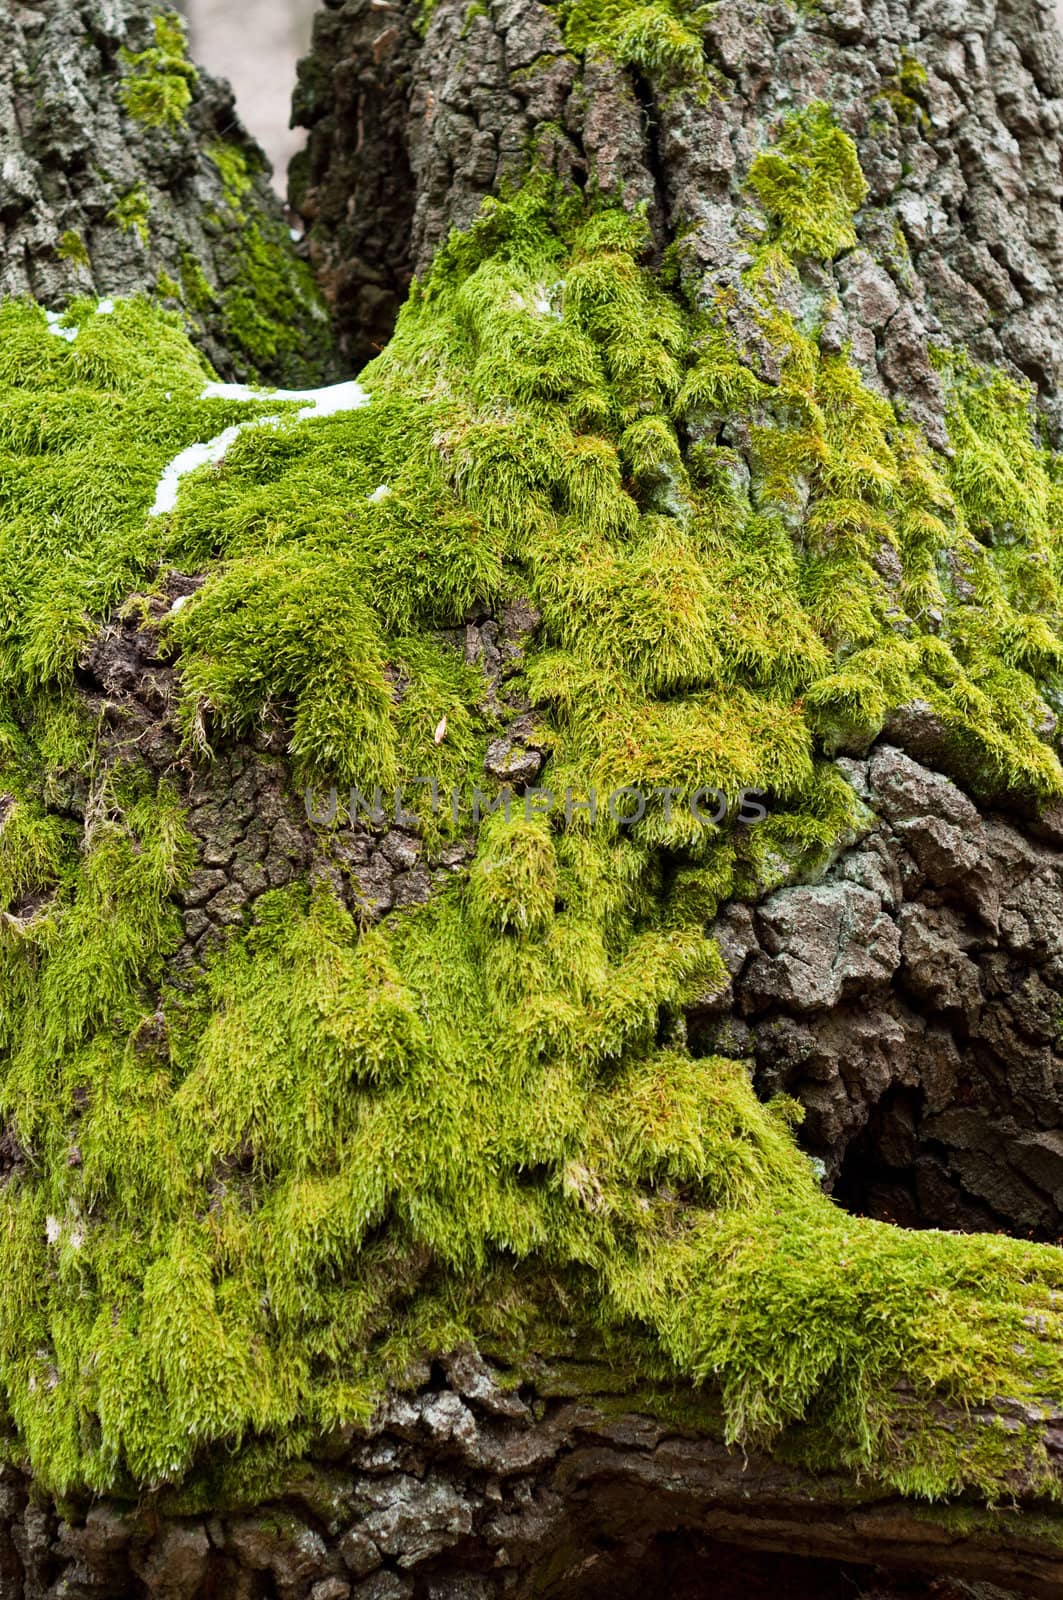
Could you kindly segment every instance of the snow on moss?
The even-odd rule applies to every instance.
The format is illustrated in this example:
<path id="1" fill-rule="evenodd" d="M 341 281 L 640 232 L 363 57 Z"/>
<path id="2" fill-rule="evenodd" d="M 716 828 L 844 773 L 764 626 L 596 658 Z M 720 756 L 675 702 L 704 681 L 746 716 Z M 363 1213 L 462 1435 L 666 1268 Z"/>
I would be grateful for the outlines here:
<path id="1" fill-rule="evenodd" d="M 837 1211 L 794 1141 L 791 1103 L 758 1104 L 743 1064 L 686 1050 L 682 1007 L 727 981 L 705 929 L 722 902 L 822 866 L 864 820 L 828 754 L 873 740 L 889 710 L 917 696 L 933 706 L 966 781 L 1060 795 L 1063 777 L 1041 710 L 1058 677 L 1059 465 L 1037 445 L 1023 388 L 954 361 L 948 368 L 955 456 L 947 461 L 775 304 L 755 263 L 747 282 L 781 371 L 770 386 L 744 368 L 719 315 L 688 310 L 642 266 L 643 220 L 539 183 L 485 209 L 410 296 L 391 345 L 344 397 L 235 390 L 207 373 L 174 319 L 138 302 L 72 318 L 76 340 L 54 339 L 36 307 L 0 307 L 0 793 L 0 888 L 15 911 L 0 924 L 0 1109 L 32 1158 L 4 1187 L 0 1369 L 12 1450 L 57 1488 L 181 1482 L 227 1446 L 231 1474 L 302 1451 L 319 1431 L 364 1416 L 413 1355 L 481 1335 L 517 1352 L 523 1329 L 566 1296 L 631 1367 L 718 1388 L 729 1438 L 769 1442 L 796 1423 L 807 1455 L 864 1468 L 907 1492 L 993 1491 L 1040 1466 L 1019 1429 L 991 1457 L 964 1438 L 931 1460 L 898 1421 L 898 1378 L 926 1405 L 1060 1391 L 1063 1349 L 1054 1332 L 1063 1256 L 1016 1240 L 908 1233 Z M 188 992 L 166 981 L 179 932 L 173 897 L 194 863 L 178 793 L 136 764 L 102 768 L 72 685 L 79 650 L 101 621 L 169 566 L 206 579 L 166 624 L 180 649 L 181 717 L 219 740 L 255 729 L 267 705 L 286 708 L 295 774 L 318 784 L 478 777 L 500 725 L 481 674 L 447 640 L 467 619 L 521 598 L 543 619 L 521 670 L 551 753 L 542 781 L 559 793 L 628 784 L 660 792 L 637 831 L 586 817 L 490 818 L 468 878 L 367 932 L 323 885 L 274 891 Z M 699 825 L 663 797 L 700 786 L 771 791 L 771 820 L 743 835 Z M 220 471 L 179 473 L 167 515 L 148 515 L 168 464 L 229 434 Z M 72 768 L 90 776 L 95 802 L 84 831 L 56 801 Z M 718 441 L 724 417 L 751 439 L 747 462 Z M 48 1242 L 63 1217 L 78 1217 L 78 1249 Z M 896 594 L 874 568 L 880 544 L 896 555 Z M 542 313 L 543 285 L 561 283 L 558 317 Z M 857 192 L 843 171 L 835 223 Z"/>
<path id="2" fill-rule="evenodd" d="M 349 382 L 308 390 L 256 389 L 240 384 L 210 382 L 204 386 L 200 398 L 234 401 L 269 401 L 279 403 L 302 403 L 294 415 L 296 421 L 334 416 L 369 404 L 369 395 L 356 381 Z M 283 414 L 253 417 L 242 423 L 231 426 L 209 440 L 188 446 L 166 465 L 159 480 L 150 514 L 157 517 L 175 509 L 181 480 L 205 465 L 220 465 L 239 436 L 249 428 L 279 426 L 284 421 Z"/>

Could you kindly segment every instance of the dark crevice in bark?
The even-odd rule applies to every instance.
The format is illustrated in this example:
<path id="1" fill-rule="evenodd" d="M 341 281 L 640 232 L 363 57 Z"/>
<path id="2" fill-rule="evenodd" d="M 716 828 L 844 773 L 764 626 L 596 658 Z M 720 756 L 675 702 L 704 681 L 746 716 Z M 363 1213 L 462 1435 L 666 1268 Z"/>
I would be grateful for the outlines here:
<path id="1" fill-rule="evenodd" d="M 332 313 L 346 367 L 356 372 L 377 354 L 389 339 L 412 278 L 411 238 L 418 187 L 410 163 L 410 85 L 419 44 L 406 7 L 373 5 L 371 0 L 349 0 L 320 14 L 315 21 L 313 55 L 301 63 L 293 104 L 293 121 L 311 130 L 307 148 L 294 159 L 289 175 L 290 204 L 309 227 L 309 255 Z"/>
<path id="2" fill-rule="evenodd" d="M 635 69 L 631 74 L 633 89 L 642 114 L 646 166 L 652 178 L 654 197 L 647 213 L 654 241 L 653 265 L 659 265 L 665 249 L 671 240 L 672 229 L 668 193 L 668 173 L 661 146 L 660 120 L 656 96 L 646 76 Z"/>
<path id="3" fill-rule="evenodd" d="M 1063 1067 L 1059 1019 L 1063 1012 L 1063 933 L 1056 904 L 1063 896 L 1063 842 L 1041 823 L 1035 836 L 1015 816 L 979 810 L 953 782 L 891 746 L 880 746 L 866 762 L 844 761 L 848 776 L 879 813 L 877 827 L 829 868 L 821 882 L 782 888 L 752 909 L 734 904 L 718 920 L 717 934 L 732 977 L 730 989 L 691 1011 L 689 1036 L 696 1051 L 749 1055 L 762 1098 L 784 1090 L 805 1105 L 802 1145 L 824 1163 L 826 1184 L 843 1206 L 908 1226 L 1010 1233 L 1056 1243 L 1063 1233 Z"/>
<path id="4" fill-rule="evenodd" d="M 832 1192 L 836 1201 L 848 1211 L 907 1228 L 956 1228 L 972 1232 L 1016 1232 L 1008 1218 L 995 1213 L 957 1182 L 946 1190 L 949 1155 L 948 1146 L 935 1140 L 916 1141 L 914 1132 L 921 1119 L 926 1097 L 915 1091 L 901 1087 L 887 1092 L 871 1110 L 866 1128 L 849 1145 Z M 1056 1237 L 1051 1229 L 1027 1230 L 1021 1235 L 1053 1243 Z"/>

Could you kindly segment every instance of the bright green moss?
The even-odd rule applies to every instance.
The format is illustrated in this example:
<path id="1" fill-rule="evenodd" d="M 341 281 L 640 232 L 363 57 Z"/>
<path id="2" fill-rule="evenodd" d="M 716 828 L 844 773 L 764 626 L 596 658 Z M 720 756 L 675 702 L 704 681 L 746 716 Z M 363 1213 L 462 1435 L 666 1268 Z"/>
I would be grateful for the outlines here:
<path id="1" fill-rule="evenodd" d="M 147 246 L 150 240 L 150 220 L 151 204 L 149 195 L 143 184 L 138 184 L 119 199 L 110 214 L 110 219 L 124 232 L 135 232 L 143 246 Z"/>
<path id="2" fill-rule="evenodd" d="M 557 878 L 556 855 L 548 827 L 539 821 L 507 821 L 501 816 L 492 823 L 483 840 L 469 882 L 469 909 L 489 947 L 495 935 L 510 932 L 519 936 L 537 936 L 547 933 L 554 919 Z"/>
<path id="3" fill-rule="evenodd" d="M 852 220 L 868 191 L 852 139 L 835 125 L 827 106 L 817 103 L 789 116 L 777 146 L 756 156 L 750 168 L 748 183 L 774 223 L 778 239 L 786 251 L 798 257 L 808 255 L 829 260 L 857 243 Z"/>
<path id="4" fill-rule="evenodd" d="M 224 344 L 253 379 L 265 372 L 292 384 L 317 383 L 330 364 L 331 340 L 327 313 L 322 296 L 306 263 L 294 253 L 284 224 L 274 218 L 248 218 L 244 203 L 262 163 L 254 148 L 220 140 L 207 147 L 204 153 L 220 175 L 225 197 L 220 211 L 207 221 L 228 238 L 229 261 L 222 280 L 231 285 L 219 296 L 214 293 L 195 260 L 186 253 L 181 260 L 185 305 L 203 315 L 215 313 Z"/>
<path id="5" fill-rule="evenodd" d="M 649 3 L 625 0 L 550 0 L 559 14 L 566 47 L 577 53 L 598 49 L 606 51 L 622 67 L 630 67 L 647 78 L 661 91 L 688 90 L 704 98 L 712 86 L 701 35 L 712 8 L 685 0 L 653 0 Z M 418 0 L 416 26 L 422 34 L 427 31 L 437 0 Z M 489 14 L 489 6 L 477 0 L 466 11 L 463 27 L 466 33 L 478 16 Z"/>
<path id="6" fill-rule="evenodd" d="M 87 247 L 79 234 L 72 230 L 68 230 L 61 236 L 56 252 L 60 259 L 72 262 L 81 268 L 87 270 L 91 268 L 91 261 Z"/>
<path id="7" fill-rule="evenodd" d="M 221 298 L 220 312 L 226 343 L 249 362 L 252 373 L 276 369 L 292 362 L 303 362 L 310 368 L 323 363 L 330 344 L 327 314 L 309 268 L 291 252 L 282 227 L 254 224 L 241 227 L 234 245 L 236 282 Z"/>
<path id="8" fill-rule="evenodd" d="M 186 306 L 192 311 L 202 314 L 209 312 L 216 302 L 216 296 L 195 257 L 189 251 L 184 251 L 181 256 L 180 267 L 180 296 Z"/>
<path id="9" fill-rule="evenodd" d="M 909 1493 L 995 1492 L 1033 1449 L 1022 1432 L 905 1430 L 900 1375 L 921 1407 L 1059 1392 L 1063 1369 L 1054 1298 L 1063 1287 L 1060 1252 L 1005 1239 L 907 1233 L 835 1210 L 794 1140 L 792 1103 L 759 1104 L 743 1064 L 688 1054 L 682 1007 L 728 981 L 706 931 L 720 903 L 819 870 L 868 820 L 827 753 L 869 743 L 890 711 L 919 697 L 952 737 L 954 767 L 971 785 L 1063 793 L 1063 770 L 1036 727 L 1057 672 L 1058 466 L 1038 445 L 1022 389 L 954 362 L 948 369 L 955 457 L 946 461 L 776 306 L 770 289 L 800 228 L 787 219 L 747 279 L 782 373 L 769 385 L 743 367 L 719 307 L 692 314 L 641 266 L 643 221 L 534 182 L 448 242 L 365 381 L 372 404 L 349 414 L 245 430 L 223 462 L 186 480 L 172 515 L 146 519 L 161 466 L 187 444 L 269 408 L 199 400 L 205 372 L 174 319 L 140 303 L 72 307 L 73 344 L 54 336 L 35 307 L 0 308 L 0 793 L 15 796 L 0 824 L 0 1107 L 34 1158 L 3 1191 L 0 1380 L 16 1449 L 52 1487 L 185 1484 L 186 1501 L 267 1484 L 324 1429 L 369 1415 L 383 1382 L 469 1334 L 515 1352 L 561 1307 L 635 1376 L 713 1385 L 722 1433 L 862 1469 Z M 496 812 L 477 830 L 474 865 L 417 910 L 362 930 L 323 884 L 273 892 L 191 988 L 165 980 L 179 933 L 171 898 L 193 861 L 176 796 L 136 768 L 110 769 L 76 720 L 69 686 L 79 646 L 108 612 L 170 565 L 208 580 L 173 619 L 189 751 L 283 709 L 296 776 L 322 786 L 478 778 L 502 719 L 447 631 L 520 595 L 543 617 L 521 671 L 551 753 L 541 781 L 559 795 L 628 786 L 657 791 L 637 828 L 601 816 Z M 700 787 L 770 791 L 771 820 L 748 832 L 698 823 L 679 798 Z M 54 819 L 62 785 L 77 778 L 92 796 L 85 831 Z M 749 467 L 715 441 L 723 417 L 749 430 Z M 899 588 L 889 591 L 873 563 L 883 546 L 896 558 Z M 800 136 L 831 143 L 817 112 Z"/>
<path id="10" fill-rule="evenodd" d="M 5 535 L 0 550 L 0 677 L 6 693 L 69 680 L 78 648 L 95 627 L 93 620 L 119 602 L 160 555 L 160 528 L 143 516 L 163 466 L 185 445 L 206 436 L 248 416 L 247 406 L 197 400 L 209 371 L 187 341 L 180 319 L 136 302 L 119 302 L 111 315 L 96 315 L 94 301 L 78 301 L 66 319 L 80 330 L 72 343 L 49 334 L 42 311 L 10 302 L 0 308 L 0 454 L 4 462 L 0 503 Z M 42 408 L 41 391 L 51 397 Z"/>
<path id="11" fill-rule="evenodd" d="M 58 883 L 64 853 L 63 844 L 70 831 L 57 817 L 44 815 L 27 800 L 7 795 L 3 812 L 3 850 L 0 856 L 0 902 L 3 906 L 33 904 L 39 894 Z"/>
<path id="12" fill-rule="evenodd" d="M 417 0 L 413 13 L 412 24 L 417 34 L 423 38 L 427 31 L 438 0 Z"/>
<path id="13" fill-rule="evenodd" d="M 217 141 L 205 147 L 204 153 L 220 173 L 228 199 L 237 204 L 252 186 L 254 171 L 247 151 L 238 145 L 221 141 Z"/>
<path id="14" fill-rule="evenodd" d="M 899 122 L 906 126 L 918 121 L 925 129 L 929 129 L 929 119 L 925 106 L 928 90 L 928 79 L 925 66 L 916 58 L 906 53 L 902 53 L 900 65 L 896 74 L 874 98 L 891 106 Z"/>
<path id="15" fill-rule="evenodd" d="M 635 68 L 661 88 L 686 87 L 706 92 L 709 81 L 701 31 L 712 8 L 690 4 L 688 0 L 657 0 L 646 5 L 633 0 L 562 0 L 559 9 L 566 43 L 572 50 L 583 51 L 596 47 L 608 51 L 620 66 Z"/>
<path id="16" fill-rule="evenodd" d="M 180 126 L 190 104 L 197 73 L 187 56 L 184 24 L 174 12 L 154 17 L 155 45 L 139 53 L 123 48 L 120 54 L 127 71 L 120 84 L 119 93 L 128 114 L 149 127 Z"/>
<path id="17" fill-rule="evenodd" d="M 928 88 L 928 75 L 925 65 L 907 52 L 902 52 L 900 67 L 898 73 L 898 81 L 901 87 L 906 93 L 915 98 L 925 95 Z"/>
<path id="18" fill-rule="evenodd" d="M 697 27 L 708 15 L 708 8 L 695 12 L 684 20 L 659 3 L 626 9 L 624 15 L 618 19 L 614 33 L 606 39 L 606 46 L 619 65 L 631 67 L 662 83 L 696 87 L 706 92 L 708 84 L 704 49 Z"/>
<path id="19" fill-rule="evenodd" d="M 390 716 L 392 698 L 376 619 L 360 592 L 358 567 L 330 553 L 312 553 L 294 546 L 267 559 L 260 555 L 235 561 L 175 626 L 176 637 L 193 645 L 185 675 L 189 717 L 198 718 L 205 702 L 220 729 L 247 733 L 261 714 L 264 687 L 271 696 L 295 703 L 292 752 L 305 778 L 327 772 L 346 784 L 393 787 L 398 778 Z M 320 639 L 331 640 L 326 660 L 321 657 Z"/>

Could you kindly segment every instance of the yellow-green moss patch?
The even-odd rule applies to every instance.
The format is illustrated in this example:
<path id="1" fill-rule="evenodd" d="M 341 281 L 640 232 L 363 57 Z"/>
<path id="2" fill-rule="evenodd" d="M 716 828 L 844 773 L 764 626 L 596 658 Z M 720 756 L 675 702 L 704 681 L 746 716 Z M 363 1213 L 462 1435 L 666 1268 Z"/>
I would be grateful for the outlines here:
<path id="1" fill-rule="evenodd" d="M 129 115 L 151 128 L 174 127 L 181 125 L 192 98 L 192 87 L 197 77 L 196 70 L 188 58 L 184 24 L 176 13 L 156 15 L 153 21 L 155 44 L 142 51 L 134 53 L 123 47 L 121 57 L 126 70 L 119 88 L 120 97 Z"/>
<path id="2" fill-rule="evenodd" d="M 943 357 L 955 455 L 944 458 L 774 301 L 793 252 L 831 253 L 863 193 L 820 109 L 784 136 L 776 167 L 760 169 L 776 227 L 746 281 L 780 368 L 776 384 L 752 377 L 728 333 L 725 301 L 695 314 L 643 266 L 644 219 L 534 180 L 449 241 L 403 311 L 393 342 L 362 376 L 372 403 L 348 414 L 244 430 L 220 465 L 187 478 L 171 515 L 147 517 L 162 465 L 255 409 L 200 397 L 206 373 L 174 318 L 139 302 L 72 308 L 68 343 L 34 306 L 0 308 L 0 793 L 11 796 L 0 822 L 0 1108 L 27 1154 L 0 1196 L 0 1369 L 10 1448 L 54 1488 L 193 1484 L 224 1441 L 234 1482 L 262 1483 L 321 1430 L 364 1417 L 411 1357 L 472 1335 L 515 1350 L 547 1306 L 569 1305 L 638 1376 L 713 1387 L 727 1438 L 787 1444 L 914 1493 L 992 1492 L 1042 1465 L 1030 1437 L 904 1430 L 912 1409 L 1059 1392 L 1061 1254 L 1010 1240 L 907 1233 L 836 1210 L 795 1142 L 792 1103 L 759 1104 L 742 1063 L 689 1054 L 683 1006 L 727 981 L 706 929 L 720 904 L 821 866 L 867 819 L 829 754 L 871 742 L 891 710 L 922 698 L 952 741 L 952 764 L 969 785 L 1059 795 L 1063 777 L 1040 701 L 1057 691 L 1060 533 L 1057 461 L 1041 448 L 1022 387 Z M 207 580 L 171 620 L 188 744 L 247 733 L 269 709 L 285 715 L 295 776 L 314 783 L 482 782 L 486 748 L 506 722 L 453 638 L 467 621 L 521 597 L 541 614 L 515 684 L 534 702 L 548 761 L 539 781 L 559 794 L 628 785 L 652 796 L 638 828 L 585 812 L 485 821 L 471 869 L 415 911 L 363 930 L 325 886 L 276 890 L 189 989 L 166 978 L 180 935 L 173 899 L 194 861 L 176 790 L 141 766 L 103 763 L 71 689 L 78 651 L 102 618 L 167 565 Z M 701 787 L 769 792 L 771 820 L 746 832 L 699 823 L 674 797 Z M 836 155 L 827 234 L 792 207 L 791 173 Z M 55 798 L 74 772 L 92 798 L 80 828 Z M 719 438 L 727 418 L 752 441 L 742 461 Z"/>

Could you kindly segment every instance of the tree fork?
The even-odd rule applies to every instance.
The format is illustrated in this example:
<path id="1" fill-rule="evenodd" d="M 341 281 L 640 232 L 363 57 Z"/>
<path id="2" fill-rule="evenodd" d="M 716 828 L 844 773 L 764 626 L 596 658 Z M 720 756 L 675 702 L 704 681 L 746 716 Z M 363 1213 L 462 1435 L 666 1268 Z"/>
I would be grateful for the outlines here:
<path id="1" fill-rule="evenodd" d="M 799 322 L 809 297 L 824 309 L 817 350 L 852 362 L 865 386 L 951 460 L 942 346 L 1032 383 L 1046 438 L 1060 444 L 1063 66 L 1049 4 L 764 4 L 729 0 L 691 19 L 655 8 L 605 15 L 517 0 L 483 6 L 440 0 L 423 27 L 411 7 L 378 0 L 328 0 L 300 74 L 295 107 L 311 138 L 292 175 L 292 199 L 349 368 L 385 346 L 414 277 L 424 283 L 452 232 L 468 234 L 491 201 L 541 180 L 647 216 L 644 262 L 686 308 L 718 319 L 745 381 L 772 399 L 784 366 L 748 277 L 760 247 L 780 240 L 801 270 L 777 264 L 777 307 Z M 796 1558 L 782 1581 L 823 1594 L 851 1570 L 880 1597 L 984 1581 L 1028 1597 L 1055 1594 L 1063 1577 L 1060 1396 L 1036 1386 L 973 1404 L 893 1383 L 886 1439 L 910 1468 L 910 1493 L 876 1470 L 831 1463 L 813 1414 L 763 1450 L 727 1448 L 719 1392 L 680 1383 L 658 1393 L 592 1355 L 567 1365 L 545 1337 L 521 1353 L 427 1350 L 367 1427 L 307 1432 L 299 1463 L 276 1468 L 261 1496 L 210 1498 L 210 1461 L 186 1498 L 172 1486 L 145 1508 L 132 1478 L 105 1497 L 39 1502 L 21 1467 L 6 1469 L 0 1577 L 14 1600 L 80 1595 L 198 1600 L 229 1591 L 249 1600 L 483 1600 L 496 1595 L 635 1593 L 661 1578 L 692 1594 L 733 1561 L 735 1593 L 780 1583 L 776 1553 Z M 940 1117 L 924 1142 L 947 1152 L 956 1224 L 1054 1236 L 1058 1045 L 1051 1008 L 1063 977 L 1053 940 L 1015 931 L 1024 902 L 1063 907 L 1058 821 L 1036 796 L 959 757 L 940 718 L 920 700 L 892 709 L 883 737 L 823 739 L 879 821 L 872 846 L 847 834 L 817 876 L 722 910 L 715 932 L 725 961 L 699 998 L 657 1008 L 655 1028 L 704 1057 L 751 1056 L 764 1098 L 783 1087 L 805 1103 L 831 1179 L 881 1101 L 878 1045 L 856 1015 L 874 1002 L 918 1060 L 887 1091 L 928 1095 L 932 1051 L 1006 1081 L 988 1115 L 1012 1143 L 960 1168 L 973 1136 Z M 170 20 L 149 4 L 11 12 L 7 116 L 18 167 L 5 200 L 4 290 L 58 309 L 75 295 L 144 293 L 183 311 L 221 374 L 304 380 L 334 370 L 322 323 L 257 163 L 224 95 L 187 64 Z M 332 855 L 291 806 L 288 731 L 274 702 L 253 736 L 217 737 L 219 760 L 205 781 L 177 750 L 180 660 L 158 632 L 203 586 L 199 572 L 164 574 L 169 591 L 109 610 L 78 657 L 76 688 L 107 728 L 105 760 L 137 756 L 189 809 L 198 881 L 175 890 L 188 972 L 211 914 L 235 927 L 263 883 L 279 881 L 275 839 L 289 840 L 286 870 L 347 895 L 352 861 L 395 915 L 437 892 L 408 838 L 344 839 Z M 543 621 L 521 597 L 498 614 L 480 603 L 451 628 L 466 664 L 481 664 L 504 725 L 486 753 L 487 771 L 534 781 L 549 753 L 528 706 L 508 703 L 505 676 Z M 235 1147 L 209 1176 L 208 1219 L 256 1179 L 254 1151 Z M 1013 1335 L 1058 1345 L 1058 1290 L 1032 1296 Z M 749 427 L 723 412 L 705 430 L 751 482 Z M 253 231 L 269 245 L 265 284 L 250 289 L 232 241 Z M 4 1184 L 31 1180 L 34 1162 L 10 1128 L 0 1155 Z M 924 1502 L 919 1463 L 955 1462 L 956 1492 Z M 54 116 L 33 80 L 75 54 Z M 595 1176 L 571 1162 L 558 1178 L 596 1214 Z M 431 1251 L 411 1248 L 401 1288 L 411 1296 L 432 1271 Z M 665 472 L 637 488 L 651 517 L 670 516 Z M 162 1010 L 135 1035 L 142 1054 L 166 1043 Z M 408 684 L 391 662 L 376 689 L 400 705 Z M 263 814 L 274 832 L 258 858 L 243 848 Z M 820 961 L 807 931 L 846 928 Z M 796 947 L 813 952 L 813 979 L 798 987 Z M 72 127 L 71 81 L 94 115 Z M 964 1012 L 964 985 L 979 984 L 978 1027 Z M 457 846 L 444 869 L 467 877 L 471 852 Z M 1029 888 L 999 910 L 1020 863 Z M 963 1083 L 938 1072 L 946 1113 Z M 12 912 L 22 930 L 39 908 L 28 895 Z M 920 979 L 915 934 L 937 953 Z M 253 586 L 221 613 L 236 618 L 253 602 Z M 1034 1153 L 1046 1178 L 1025 1192 Z M 359 497 L 387 503 L 389 480 Z M 998 995 L 1023 990 L 1021 1014 Z"/>

